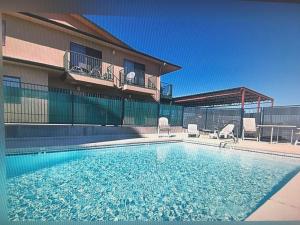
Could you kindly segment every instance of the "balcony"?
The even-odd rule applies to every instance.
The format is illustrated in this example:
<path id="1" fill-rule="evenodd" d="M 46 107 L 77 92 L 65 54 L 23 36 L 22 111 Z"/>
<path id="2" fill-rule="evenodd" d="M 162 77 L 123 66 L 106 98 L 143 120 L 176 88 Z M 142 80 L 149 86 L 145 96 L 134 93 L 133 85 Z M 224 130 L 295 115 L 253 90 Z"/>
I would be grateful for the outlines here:
<path id="1" fill-rule="evenodd" d="M 158 79 L 154 76 L 145 76 L 144 71 L 139 71 L 135 70 L 135 72 L 130 72 L 126 74 L 125 73 L 123 68 L 121 71 L 120 69 L 120 87 L 121 85 L 123 91 L 130 92 L 137 92 L 141 94 L 146 94 L 155 95 L 157 91 L 156 84 L 156 79 Z"/>
<path id="2" fill-rule="evenodd" d="M 102 63 L 102 59 L 92 57 L 87 55 L 75 52 L 66 51 L 64 57 L 64 66 L 67 73 L 68 77 L 76 81 L 107 86 L 113 87 L 115 78 L 114 75 L 114 69 L 113 65 Z"/>
<path id="3" fill-rule="evenodd" d="M 172 99 L 172 84 L 168 84 L 168 83 L 161 82 L 161 86 L 160 91 L 161 98 L 166 99 L 170 99 L 168 100 Z"/>

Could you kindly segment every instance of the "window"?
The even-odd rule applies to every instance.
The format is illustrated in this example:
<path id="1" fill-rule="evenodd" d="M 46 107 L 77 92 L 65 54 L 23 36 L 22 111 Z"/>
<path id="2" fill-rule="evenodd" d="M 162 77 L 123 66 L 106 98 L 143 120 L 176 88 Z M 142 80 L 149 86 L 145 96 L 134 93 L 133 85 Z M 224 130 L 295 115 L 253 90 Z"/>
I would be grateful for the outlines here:
<path id="1" fill-rule="evenodd" d="M 84 69 L 90 70 L 96 67 L 101 67 L 102 52 L 95 49 L 90 48 L 76 43 L 71 42 L 70 45 L 70 52 L 71 50 L 70 57 L 70 64 L 71 68 L 74 66 L 84 67 L 82 68 Z"/>
<path id="2" fill-rule="evenodd" d="M 124 67 L 125 77 L 128 73 L 133 72 L 135 73 L 135 75 L 134 79 L 132 83 L 137 84 L 135 85 L 145 86 L 145 65 L 143 64 L 138 63 L 125 59 L 124 62 Z"/>
<path id="3" fill-rule="evenodd" d="M 21 81 L 19 77 L 9 76 L 4 75 L 3 78 L 3 83 L 4 95 L 5 103 L 21 103 Z"/>
<path id="4" fill-rule="evenodd" d="M 2 46 L 5 46 L 5 43 L 6 39 L 5 41 L 6 37 L 6 21 L 4 20 L 2 20 Z"/>

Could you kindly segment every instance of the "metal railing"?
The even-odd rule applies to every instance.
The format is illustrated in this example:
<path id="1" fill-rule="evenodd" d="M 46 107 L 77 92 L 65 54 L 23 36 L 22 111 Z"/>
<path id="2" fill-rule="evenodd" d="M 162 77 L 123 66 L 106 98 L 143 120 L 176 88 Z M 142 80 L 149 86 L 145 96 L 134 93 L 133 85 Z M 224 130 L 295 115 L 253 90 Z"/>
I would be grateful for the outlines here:
<path id="1" fill-rule="evenodd" d="M 172 84 L 168 84 L 168 83 L 161 82 L 160 88 L 160 92 L 161 98 L 170 99 L 172 99 Z"/>
<path id="2" fill-rule="evenodd" d="M 75 52 L 70 51 L 66 51 L 64 55 L 64 66 L 66 70 L 70 72 L 75 73 L 82 75 L 100 79 L 113 81 L 114 77 L 113 69 L 113 65 L 105 65 L 103 66 L 102 60 L 98 58 Z"/>
<path id="3" fill-rule="evenodd" d="M 137 70 L 131 74 L 129 73 L 125 74 L 125 70 L 123 69 L 122 68 L 119 72 L 120 78 L 120 86 L 122 86 L 125 84 L 136 86 L 143 87 L 143 88 L 156 89 L 156 77 L 154 76 L 145 76 L 145 72 L 143 71 L 139 71 Z M 138 74 L 143 74 L 139 76 Z M 134 76 L 131 76 L 132 75 Z"/>

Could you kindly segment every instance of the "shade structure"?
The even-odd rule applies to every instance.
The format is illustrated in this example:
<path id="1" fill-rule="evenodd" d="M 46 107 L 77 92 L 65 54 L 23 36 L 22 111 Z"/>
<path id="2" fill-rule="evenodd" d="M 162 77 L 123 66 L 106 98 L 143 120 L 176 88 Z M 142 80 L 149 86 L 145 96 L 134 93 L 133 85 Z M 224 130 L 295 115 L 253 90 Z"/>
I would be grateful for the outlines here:
<path id="1" fill-rule="evenodd" d="M 245 87 L 238 87 L 236 88 L 226 89 L 217 91 L 202 93 L 191 95 L 176 97 L 172 99 L 173 103 L 178 104 L 185 106 L 213 106 L 224 105 L 241 104 L 243 109 L 245 103 L 257 103 L 259 106 L 261 102 L 270 102 L 273 106 L 274 99 L 261 93 Z"/>

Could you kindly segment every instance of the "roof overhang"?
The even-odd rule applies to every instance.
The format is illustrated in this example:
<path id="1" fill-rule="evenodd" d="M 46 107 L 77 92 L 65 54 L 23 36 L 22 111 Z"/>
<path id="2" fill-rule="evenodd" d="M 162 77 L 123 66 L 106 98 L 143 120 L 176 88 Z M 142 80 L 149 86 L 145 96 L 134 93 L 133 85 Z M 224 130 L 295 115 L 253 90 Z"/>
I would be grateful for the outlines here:
<path id="1" fill-rule="evenodd" d="M 242 96 L 243 90 L 245 94 L 244 97 L 244 103 L 266 102 L 273 102 L 274 99 L 265 95 L 245 87 L 234 88 L 204 93 L 192 95 L 177 97 L 173 98 L 172 101 L 177 104 L 188 106 L 209 106 L 226 105 L 241 104 L 242 100 Z"/>
<path id="2" fill-rule="evenodd" d="M 19 64 L 28 66 L 38 68 L 45 69 L 50 71 L 54 71 L 58 72 L 63 73 L 65 72 L 65 68 L 47 64 L 31 61 L 28 60 L 15 58 L 7 56 L 3 56 L 3 61 L 6 62 L 15 64 Z"/>

